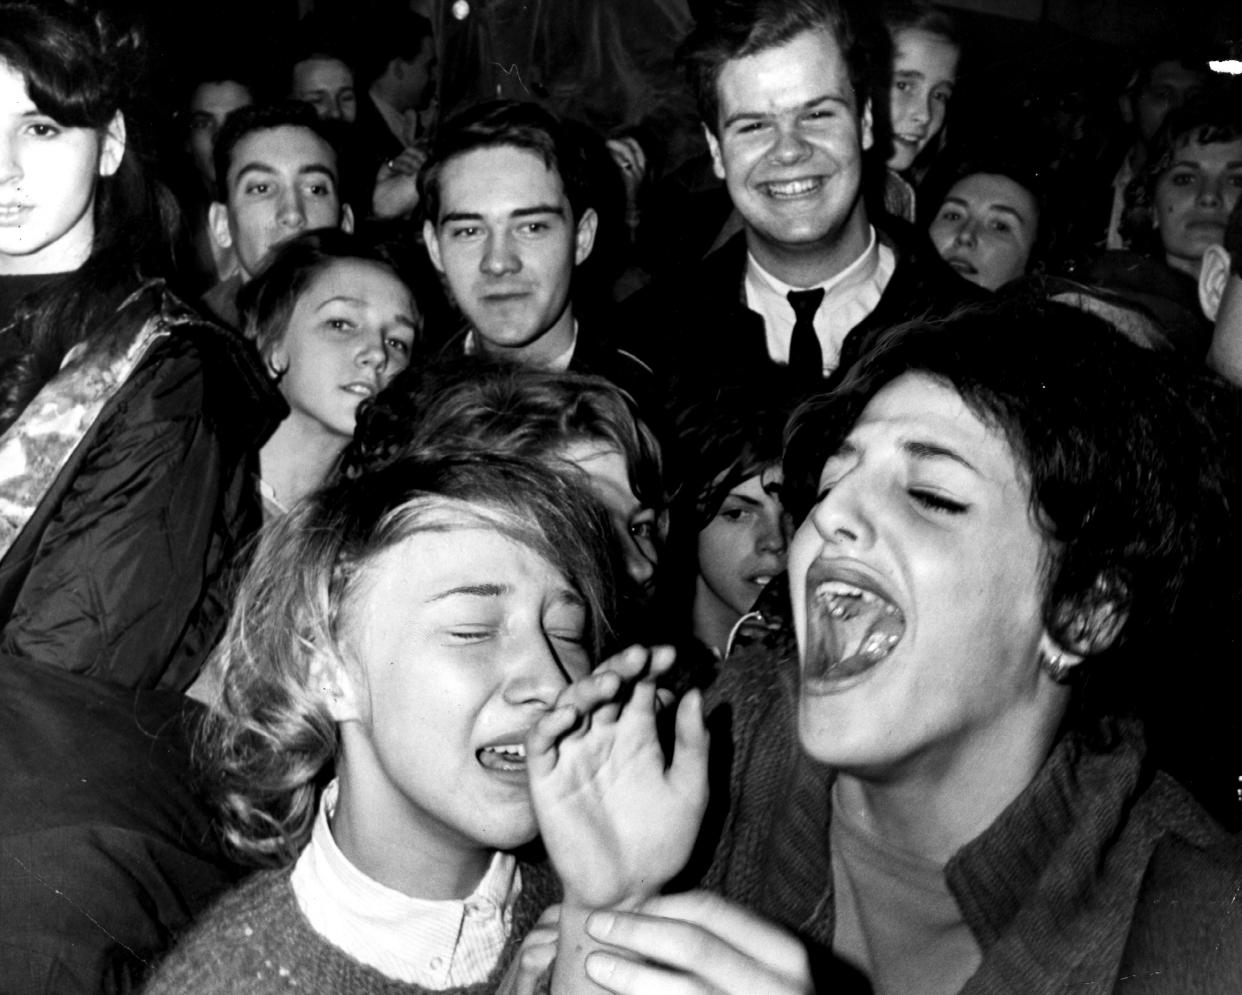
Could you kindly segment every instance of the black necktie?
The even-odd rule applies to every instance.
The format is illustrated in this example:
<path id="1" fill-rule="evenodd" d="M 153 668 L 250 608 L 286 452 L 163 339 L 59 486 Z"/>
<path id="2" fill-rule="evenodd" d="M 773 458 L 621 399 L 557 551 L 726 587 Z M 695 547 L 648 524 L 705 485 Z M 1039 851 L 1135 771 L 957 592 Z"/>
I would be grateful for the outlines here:
<path id="1" fill-rule="evenodd" d="M 803 291 L 791 291 L 786 295 L 796 315 L 791 341 L 789 367 L 798 379 L 810 382 L 818 381 L 823 376 L 823 359 L 821 347 L 815 332 L 813 319 L 824 297 L 824 287 Z"/>

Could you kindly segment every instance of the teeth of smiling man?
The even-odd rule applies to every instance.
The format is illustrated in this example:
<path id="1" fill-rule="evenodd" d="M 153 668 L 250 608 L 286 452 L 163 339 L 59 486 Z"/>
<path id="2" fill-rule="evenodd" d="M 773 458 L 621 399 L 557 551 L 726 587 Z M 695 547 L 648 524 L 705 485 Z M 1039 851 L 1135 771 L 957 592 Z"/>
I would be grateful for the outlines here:
<path id="1" fill-rule="evenodd" d="M 808 676 L 822 678 L 844 678 L 861 673 L 885 659 L 903 638 L 906 626 L 904 615 L 898 607 L 876 592 L 840 580 L 831 580 L 816 586 L 813 597 L 815 607 L 820 617 L 818 624 L 811 627 L 807 656 Z"/>
<path id="2" fill-rule="evenodd" d="M 767 185 L 769 193 L 779 197 L 798 196 L 814 190 L 818 185 L 818 179 L 803 179 L 785 182 L 774 182 Z"/>

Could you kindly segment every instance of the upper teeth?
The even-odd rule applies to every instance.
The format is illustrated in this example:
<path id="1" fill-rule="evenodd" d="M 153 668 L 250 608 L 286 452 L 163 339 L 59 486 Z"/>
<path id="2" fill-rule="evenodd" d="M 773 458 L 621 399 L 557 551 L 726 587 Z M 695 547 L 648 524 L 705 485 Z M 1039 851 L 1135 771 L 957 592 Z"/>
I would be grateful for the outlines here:
<path id="1" fill-rule="evenodd" d="M 892 614 L 897 611 L 896 607 L 877 594 L 846 582 L 831 579 L 819 585 L 815 592 L 816 599 L 828 605 L 830 615 L 841 618 L 855 606 L 847 602 L 859 602 L 864 606 L 882 604 L 886 614 Z"/>
<path id="2" fill-rule="evenodd" d="M 776 194 L 785 195 L 795 195 L 805 193 L 815 188 L 817 184 L 814 179 L 805 179 L 801 180 L 790 181 L 783 183 L 773 183 L 769 184 L 770 191 Z"/>
<path id="3" fill-rule="evenodd" d="M 526 754 L 525 746 L 522 744 L 503 744 L 484 748 L 490 752 L 500 753 L 515 758 L 525 758 Z"/>

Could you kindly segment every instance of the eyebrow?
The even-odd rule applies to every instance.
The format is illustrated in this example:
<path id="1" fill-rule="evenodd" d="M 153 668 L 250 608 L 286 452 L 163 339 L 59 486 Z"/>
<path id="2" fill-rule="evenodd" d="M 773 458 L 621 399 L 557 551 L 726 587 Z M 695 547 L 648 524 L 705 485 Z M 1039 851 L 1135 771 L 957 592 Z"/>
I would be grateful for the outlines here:
<path id="1" fill-rule="evenodd" d="M 512 590 L 511 586 L 492 583 L 459 585 L 438 593 L 426 599 L 427 603 L 433 603 L 457 596 L 465 596 L 485 598 L 496 598 L 508 593 Z"/>
<path id="2" fill-rule="evenodd" d="M 799 113 L 814 109 L 823 104 L 834 104 L 839 105 L 852 112 L 854 107 L 847 97 L 836 94 L 824 94 L 803 103 L 793 110 Z M 726 128 L 740 121 L 760 120 L 778 116 L 780 114 L 767 111 L 740 111 L 731 115 L 724 120 L 721 127 Z"/>
<path id="3" fill-rule="evenodd" d="M 280 175 L 280 170 L 270 164 L 260 161 L 252 161 L 244 164 L 237 172 L 234 184 L 240 183 L 248 174 L 256 172 L 265 175 Z M 337 184 L 337 177 L 335 172 L 327 166 L 319 163 L 313 163 L 297 167 L 296 173 L 299 177 L 309 175 L 324 175 Z"/>
<path id="4" fill-rule="evenodd" d="M 517 208 L 509 213 L 509 218 L 518 218 L 539 215 L 554 215 L 561 218 L 565 217 L 565 211 L 561 205 L 545 204 L 540 204 L 532 206 Z M 453 211 L 442 215 L 440 223 L 471 221 L 484 221 L 484 216 L 481 212 Z"/>
<path id="5" fill-rule="evenodd" d="M 902 443 L 902 449 L 911 457 L 919 460 L 942 459 L 948 459 L 961 465 L 977 475 L 982 476 L 978 468 L 960 454 L 945 446 L 932 442 L 920 440 L 910 440 Z"/>
<path id="6" fill-rule="evenodd" d="M 1024 225 L 1029 224 L 1028 218 L 1019 211 L 1006 204 L 998 202 L 984 204 L 985 209 L 1000 212 L 1011 216 L 1023 223 Z M 954 196 L 946 196 L 942 206 L 949 204 L 956 205 L 968 209 L 972 206 L 962 198 Z"/>

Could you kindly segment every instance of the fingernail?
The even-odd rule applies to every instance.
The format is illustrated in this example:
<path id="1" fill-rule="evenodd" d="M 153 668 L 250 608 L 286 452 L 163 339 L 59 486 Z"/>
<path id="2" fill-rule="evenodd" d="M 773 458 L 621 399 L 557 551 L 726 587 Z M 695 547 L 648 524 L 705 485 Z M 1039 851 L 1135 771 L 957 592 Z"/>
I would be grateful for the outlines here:
<path id="1" fill-rule="evenodd" d="M 588 918 L 586 924 L 587 932 L 597 939 L 605 939 L 611 932 L 615 924 L 615 916 L 611 912 L 593 912 Z"/>
<path id="2" fill-rule="evenodd" d="M 610 955 L 599 952 L 593 952 L 585 959 L 585 972 L 590 979 L 603 987 L 607 987 L 612 978 L 615 971 L 615 959 Z"/>

